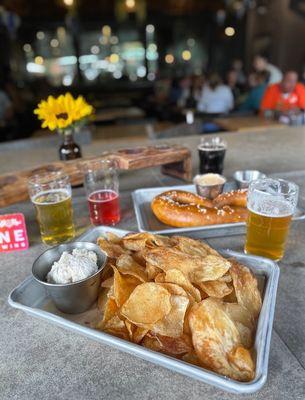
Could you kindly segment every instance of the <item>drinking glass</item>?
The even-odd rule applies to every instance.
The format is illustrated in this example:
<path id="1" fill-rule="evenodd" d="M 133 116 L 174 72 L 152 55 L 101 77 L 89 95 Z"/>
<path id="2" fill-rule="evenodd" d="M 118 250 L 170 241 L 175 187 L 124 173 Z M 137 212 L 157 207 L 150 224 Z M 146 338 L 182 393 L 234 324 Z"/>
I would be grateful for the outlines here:
<path id="1" fill-rule="evenodd" d="M 51 245 L 55 245 L 72 239 L 75 235 L 75 230 L 73 222 L 73 214 L 71 194 L 71 186 L 68 175 L 60 171 L 54 172 L 47 172 L 30 177 L 28 181 L 28 188 L 31 200 L 35 207 L 37 219 L 39 224 L 42 241 L 46 244 Z"/>
<path id="2" fill-rule="evenodd" d="M 206 138 L 202 139 L 200 144 L 198 148 L 200 162 L 200 166 L 199 168 L 200 174 L 211 173 L 215 173 L 222 174 L 224 161 L 227 145 L 226 141 L 218 137 L 214 137 L 206 140 Z"/>
<path id="3" fill-rule="evenodd" d="M 117 169 L 115 161 L 110 159 L 103 159 L 100 160 L 88 162 L 84 164 L 84 182 L 88 203 L 91 223 L 95 225 L 116 225 L 120 220 L 119 189 L 119 185 Z"/>
<path id="4" fill-rule="evenodd" d="M 247 222 L 247 226 L 245 248 L 245 253 L 263 256 L 278 261 L 284 257 L 285 245 L 289 230 L 291 220 L 296 208 L 298 197 L 298 186 L 291 182 L 280 179 L 275 179 L 267 178 L 250 182 L 248 193 L 247 207 L 249 212 Z"/>

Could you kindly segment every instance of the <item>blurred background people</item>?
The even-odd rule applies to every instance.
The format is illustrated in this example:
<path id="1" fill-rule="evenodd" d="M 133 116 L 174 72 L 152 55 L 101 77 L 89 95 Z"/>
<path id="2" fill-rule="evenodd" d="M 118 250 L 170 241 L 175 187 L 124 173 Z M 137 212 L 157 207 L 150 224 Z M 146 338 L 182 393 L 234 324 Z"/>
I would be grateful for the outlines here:
<path id="1" fill-rule="evenodd" d="M 232 65 L 231 69 L 235 71 L 237 75 L 237 84 L 241 86 L 243 86 L 246 84 L 247 78 L 246 80 L 246 75 L 244 71 L 244 68 L 243 63 L 241 59 L 234 59 L 232 63 Z"/>
<path id="2" fill-rule="evenodd" d="M 268 85 L 269 73 L 266 71 L 260 71 L 256 72 L 253 72 L 250 74 L 248 79 L 249 91 L 243 103 L 239 107 L 240 111 L 258 112 L 260 108 L 261 101 Z"/>
<path id="3" fill-rule="evenodd" d="M 298 82 L 298 74 L 294 71 L 289 71 L 285 73 L 283 78 L 281 82 L 276 84 L 270 85 L 267 89 L 263 97 L 260 107 L 262 111 L 270 110 L 280 112 L 286 112 L 290 110 L 299 109 L 305 109 L 305 86 Z"/>
<path id="4" fill-rule="evenodd" d="M 229 86 L 224 85 L 218 73 L 211 73 L 208 77 L 207 83 L 204 85 L 197 107 L 198 111 L 205 113 L 214 114 L 218 114 L 227 113 L 234 108 L 234 98 L 231 90 Z"/>
<path id="5" fill-rule="evenodd" d="M 283 77 L 283 75 L 279 68 L 269 62 L 267 56 L 266 56 L 259 54 L 260 55 L 256 55 L 253 61 L 253 66 L 255 71 L 259 72 L 260 71 L 267 71 L 269 74 L 269 79 L 268 83 L 270 84 L 277 83 L 281 81 Z"/>
<path id="6" fill-rule="evenodd" d="M 230 69 L 226 74 L 226 82 L 229 88 L 230 88 L 234 98 L 234 108 L 238 107 L 242 100 L 244 85 L 239 84 L 238 79 L 238 72 L 234 69 Z"/>

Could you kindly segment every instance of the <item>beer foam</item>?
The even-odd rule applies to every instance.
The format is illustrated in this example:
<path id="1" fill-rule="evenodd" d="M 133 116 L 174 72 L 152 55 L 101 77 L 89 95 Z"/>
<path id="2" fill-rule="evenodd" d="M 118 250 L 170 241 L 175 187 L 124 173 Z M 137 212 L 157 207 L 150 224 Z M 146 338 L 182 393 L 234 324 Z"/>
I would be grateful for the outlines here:
<path id="1" fill-rule="evenodd" d="M 252 199 L 248 200 L 248 204 L 247 208 L 251 211 L 255 213 L 263 216 L 272 217 L 286 217 L 292 215 L 294 211 L 293 205 L 287 201 L 283 199 L 279 199 L 271 198 L 267 199 L 265 198 L 261 198 L 259 194 L 258 195 L 252 194 Z"/>
<path id="2" fill-rule="evenodd" d="M 51 189 L 44 191 L 40 192 L 32 198 L 32 202 L 35 204 L 40 205 L 47 205 L 59 203 L 65 200 L 71 196 L 71 194 L 68 190 L 64 189 Z M 39 198 L 43 198 L 43 201 L 37 201 L 37 199 L 41 199 Z"/>

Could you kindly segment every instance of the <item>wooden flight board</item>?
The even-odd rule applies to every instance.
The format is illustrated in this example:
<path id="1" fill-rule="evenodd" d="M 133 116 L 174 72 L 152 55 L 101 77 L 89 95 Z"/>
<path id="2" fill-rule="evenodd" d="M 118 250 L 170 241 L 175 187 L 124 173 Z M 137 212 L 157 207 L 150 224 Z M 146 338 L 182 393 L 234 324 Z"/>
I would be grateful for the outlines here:
<path id="1" fill-rule="evenodd" d="M 62 170 L 70 176 L 72 186 L 76 186 L 83 183 L 83 164 L 89 160 L 99 160 L 103 158 L 111 158 L 117 162 L 118 169 L 125 170 L 134 170 L 151 167 L 161 166 L 162 173 L 176 177 L 188 181 L 192 180 L 192 170 L 191 153 L 189 149 L 182 146 L 161 144 L 154 146 L 127 148 L 112 152 L 106 152 L 97 157 L 84 158 L 68 161 L 60 161 L 42 165 L 36 168 L 0 175 L 0 208 L 23 201 L 28 198 L 28 193 L 27 182 L 29 177 L 38 174 L 55 171 Z"/>

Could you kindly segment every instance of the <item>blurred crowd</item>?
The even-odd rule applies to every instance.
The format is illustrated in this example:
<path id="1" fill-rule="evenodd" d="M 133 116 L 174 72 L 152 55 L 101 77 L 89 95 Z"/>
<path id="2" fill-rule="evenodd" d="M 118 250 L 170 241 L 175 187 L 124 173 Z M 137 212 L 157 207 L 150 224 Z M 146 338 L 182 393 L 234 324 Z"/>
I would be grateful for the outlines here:
<path id="1" fill-rule="evenodd" d="M 268 118 L 273 118 L 290 125 L 300 125 L 305 123 L 304 113 L 305 107 L 305 73 L 299 78 L 297 71 L 287 71 L 283 72 L 276 66 L 270 63 L 265 55 L 257 55 L 252 61 L 252 67 L 250 73 L 246 74 L 242 61 L 238 59 L 233 61 L 228 71 L 222 76 L 216 72 L 179 78 L 157 79 L 154 83 L 151 96 L 144 88 L 138 87 L 138 100 L 130 105 L 137 105 L 146 111 L 146 117 L 162 121 L 181 122 L 186 121 L 191 124 L 193 119 L 187 119 L 188 111 L 190 110 L 205 121 L 212 121 L 214 117 L 229 114 L 233 117 L 243 115 L 259 114 Z M 1 83 L 0 78 L 0 141 L 9 140 L 31 136 L 39 127 L 39 123 L 32 113 L 38 101 L 50 94 L 54 94 L 54 88 L 48 86 L 41 80 L 36 83 L 32 82 L 28 85 L 19 86 L 12 80 L 7 80 Z M 88 94 L 92 100 L 106 97 L 102 87 L 94 87 Z M 84 87 L 73 87 L 74 94 L 84 94 Z M 128 98 L 132 84 L 131 82 L 122 95 Z M 65 87 L 60 91 L 68 91 Z"/>
<path id="2" fill-rule="evenodd" d="M 161 118 L 168 119 L 174 115 L 179 116 L 183 110 L 192 109 L 203 116 L 217 116 L 226 114 L 239 115 L 259 114 L 267 117 L 280 119 L 282 122 L 291 123 L 291 116 L 303 115 L 305 107 L 305 88 L 303 79 L 300 80 L 296 71 L 289 71 L 283 72 L 276 66 L 270 63 L 265 55 L 257 55 L 253 60 L 251 72 L 246 76 L 242 61 L 238 59 L 233 61 L 230 69 L 222 76 L 216 72 L 212 72 L 205 75 L 162 80 L 156 84 L 153 99 L 151 105 Z"/>

